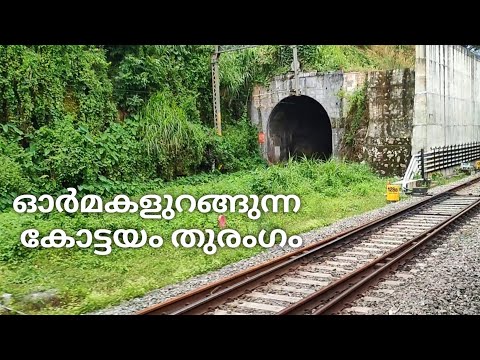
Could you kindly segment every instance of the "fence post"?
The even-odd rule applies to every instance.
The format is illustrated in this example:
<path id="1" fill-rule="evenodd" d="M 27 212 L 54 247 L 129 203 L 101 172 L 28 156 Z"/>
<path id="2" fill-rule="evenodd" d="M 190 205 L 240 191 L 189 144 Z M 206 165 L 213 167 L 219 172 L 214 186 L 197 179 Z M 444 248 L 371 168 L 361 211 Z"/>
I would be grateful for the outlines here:
<path id="1" fill-rule="evenodd" d="M 451 145 L 450 144 L 448 152 L 449 156 L 449 164 L 448 162 L 449 167 L 452 167 L 453 165 L 453 146 Z"/>
<path id="2" fill-rule="evenodd" d="M 452 166 L 454 166 L 454 165 L 457 161 L 458 146 L 459 145 L 455 144 L 453 145 L 452 158 Z"/>
<path id="3" fill-rule="evenodd" d="M 424 183 L 426 179 L 425 176 L 425 171 L 424 154 L 424 150 L 422 147 L 421 151 L 421 155 L 420 153 L 421 159 L 421 173 L 423 181 Z"/>

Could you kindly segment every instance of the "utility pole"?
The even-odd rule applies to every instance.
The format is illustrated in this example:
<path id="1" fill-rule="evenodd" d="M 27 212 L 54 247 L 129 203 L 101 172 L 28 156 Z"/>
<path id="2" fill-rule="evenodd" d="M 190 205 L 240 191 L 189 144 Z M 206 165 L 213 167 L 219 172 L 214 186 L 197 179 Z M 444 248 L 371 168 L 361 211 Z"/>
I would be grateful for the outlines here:
<path id="1" fill-rule="evenodd" d="M 241 50 L 256 47 L 259 45 L 235 45 L 231 46 L 225 45 L 215 45 L 215 49 L 212 55 L 211 60 L 212 80 L 212 84 L 214 119 L 214 126 L 218 135 L 222 135 L 221 117 L 220 94 L 219 64 L 219 58 L 221 53 Z"/>
<path id="2" fill-rule="evenodd" d="M 293 51 L 293 55 L 294 79 L 295 80 L 294 87 L 294 91 L 296 96 L 299 96 L 300 94 L 299 83 L 299 65 L 298 60 L 297 45 L 293 45 L 292 47 Z"/>
<path id="3" fill-rule="evenodd" d="M 211 58 L 212 76 L 213 103 L 214 117 L 214 126 L 216 130 L 218 135 L 222 136 L 221 120 L 220 97 L 220 91 L 219 68 L 219 62 L 220 52 L 219 45 L 215 45 L 215 51 Z"/>

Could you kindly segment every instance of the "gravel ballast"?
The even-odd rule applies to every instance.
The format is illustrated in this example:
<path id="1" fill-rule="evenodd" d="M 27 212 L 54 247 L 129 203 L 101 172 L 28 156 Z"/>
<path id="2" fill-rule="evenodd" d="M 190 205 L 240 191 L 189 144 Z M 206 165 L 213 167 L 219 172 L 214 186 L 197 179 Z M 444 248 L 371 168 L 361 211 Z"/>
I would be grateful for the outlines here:
<path id="1" fill-rule="evenodd" d="M 353 308 L 357 307 L 370 309 L 365 314 L 380 315 L 437 315 L 444 314 L 453 315 L 458 314 L 469 315 L 480 314 L 480 275 L 479 271 L 480 249 L 480 232 L 478 228 L 480 221 L 480 212 L 475 217 L 446 236 L 442 236 L 432 248 L 427 248 L 395 272 L 385 277 L 385 281 L 400 281 L 399 285 L 389 286 L 381 282 L 375 287 L 363 294 L 362 298 L 351 304 Z M 378 289 L 393 290 L 393 293 L 379 295 Z M 382 301 L 373 302 L 364 300 L 369 297 L 380 297 Z M 347 309 L 342 314 L 348 313 Z"/>
<path id="2" fill-rule="evenodd" d="M 133 314 L 145 308 L 159 303 L 171 298 L 182 294 L 211 282 L 215 281 L 264 262 L 271 259 L 282 255 L 289 251 L 287 248 L 274 247 L 252 257 L 226 266 L 218 270 L 197 276 L 176 284 L 169 285 L 140 297 L 124 302 L 118 305 L 90 313 L 90 314 L 111 315 L 118 315 Z M 422 201 L 426 197 L 412 197 L 400 202 L 392 203 L 380 208 L 355 216 L 343 219 L 327 227 L 301 234 L 304 246 L 349 229 L 387 215 L 413 204 Z M 429 190 L 429 194 L 434 195 L 438 193 L 449 189 L 455 186 L 469 181 L 480 175 L 472 175 L 453 183 L 433 188 Z"/>

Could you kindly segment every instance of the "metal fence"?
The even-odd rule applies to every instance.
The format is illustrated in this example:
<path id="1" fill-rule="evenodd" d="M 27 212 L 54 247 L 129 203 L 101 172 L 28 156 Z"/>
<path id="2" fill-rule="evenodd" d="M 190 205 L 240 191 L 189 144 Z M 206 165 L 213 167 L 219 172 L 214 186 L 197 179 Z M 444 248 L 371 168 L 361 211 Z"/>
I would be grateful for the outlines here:
<path id="1" fill-rule="evenodd" d="M 480 159 L 480 142 L 473 142 L 464 144 L 445 146 L 432 148 L 431 152 L 425 153 L 421 159 L 421 166 L 422 174 L 426 174 L 432 172 L 452 167 L 462 163 Z"/>
<path id="2" fill-rule="evenodd" d="M 427 180 L 427 174 L 436 171 L 453 167 L 462 163 L 469 162 L 480 159 L 480 142 L 451 145 L 431 148 L 430 152 L 424 152 L 423 148 L 419 153 L 412 156 L 412 158 L 408 166 L 404 177 L 401 183 L 404 190 L 408 187 L 408 183 L 412 181 L 413 177 L 420 172 L 422 180 Z"/>

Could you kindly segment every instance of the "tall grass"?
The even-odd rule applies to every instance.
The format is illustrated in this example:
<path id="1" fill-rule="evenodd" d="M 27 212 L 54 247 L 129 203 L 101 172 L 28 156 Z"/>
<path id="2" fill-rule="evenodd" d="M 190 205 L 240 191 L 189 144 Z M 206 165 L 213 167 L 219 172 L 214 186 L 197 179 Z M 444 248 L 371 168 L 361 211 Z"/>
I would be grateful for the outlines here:
<path id="1" fill-rule="evenodd" d="M 337 70 L 350 71 L 373 70 L 384 70 L 400 68 L 410 68 L 415 66 L 415 50 L 414 46 L 398 45 L 365 45 L 361 46 L 341 45 L 321 45 L 316 47 L 316 51 L 315 55 L 307 65 L 318 71 L 328 71 Z"/>
<path id="2" fill-rule="evenodd" d="M 199 165 L 203 159 L 203 154 L 206 145 L 207 131 L 203 126 L 196 121 L 195 116 L 192 117 L 188 112 L 192 112 L 192 98 L 186 95 L 179 101 L 175 99 L 171 93 L 167 92 L 159 92 L 150 99 L 140 116 L 142 140 L 146 147 L 147 153 L 155 159 L 158 163 L 158 170 L 160 176 L 167 179 L 184 172 Z M 178 169 L 181 165 L 182 169 Z"/>
<path id="3" fill-rule="evenodd" d="M 294 162 L 291 158 L 286 164 L 271 167 L 266 170 L 257 170 L 252 178 L 252 190 L 259 195 L 273 193 L 282 193 L 309 194 L 314 193 L 332 197 L 348 192 L 363 194 L 366 187 L 373 184 L 377 184 L 379 179 L 371 170 L 367 165 L 362 164 L 345 162 L 331 159 L 325 162 L 304 158 L 300 161 Z"/>

